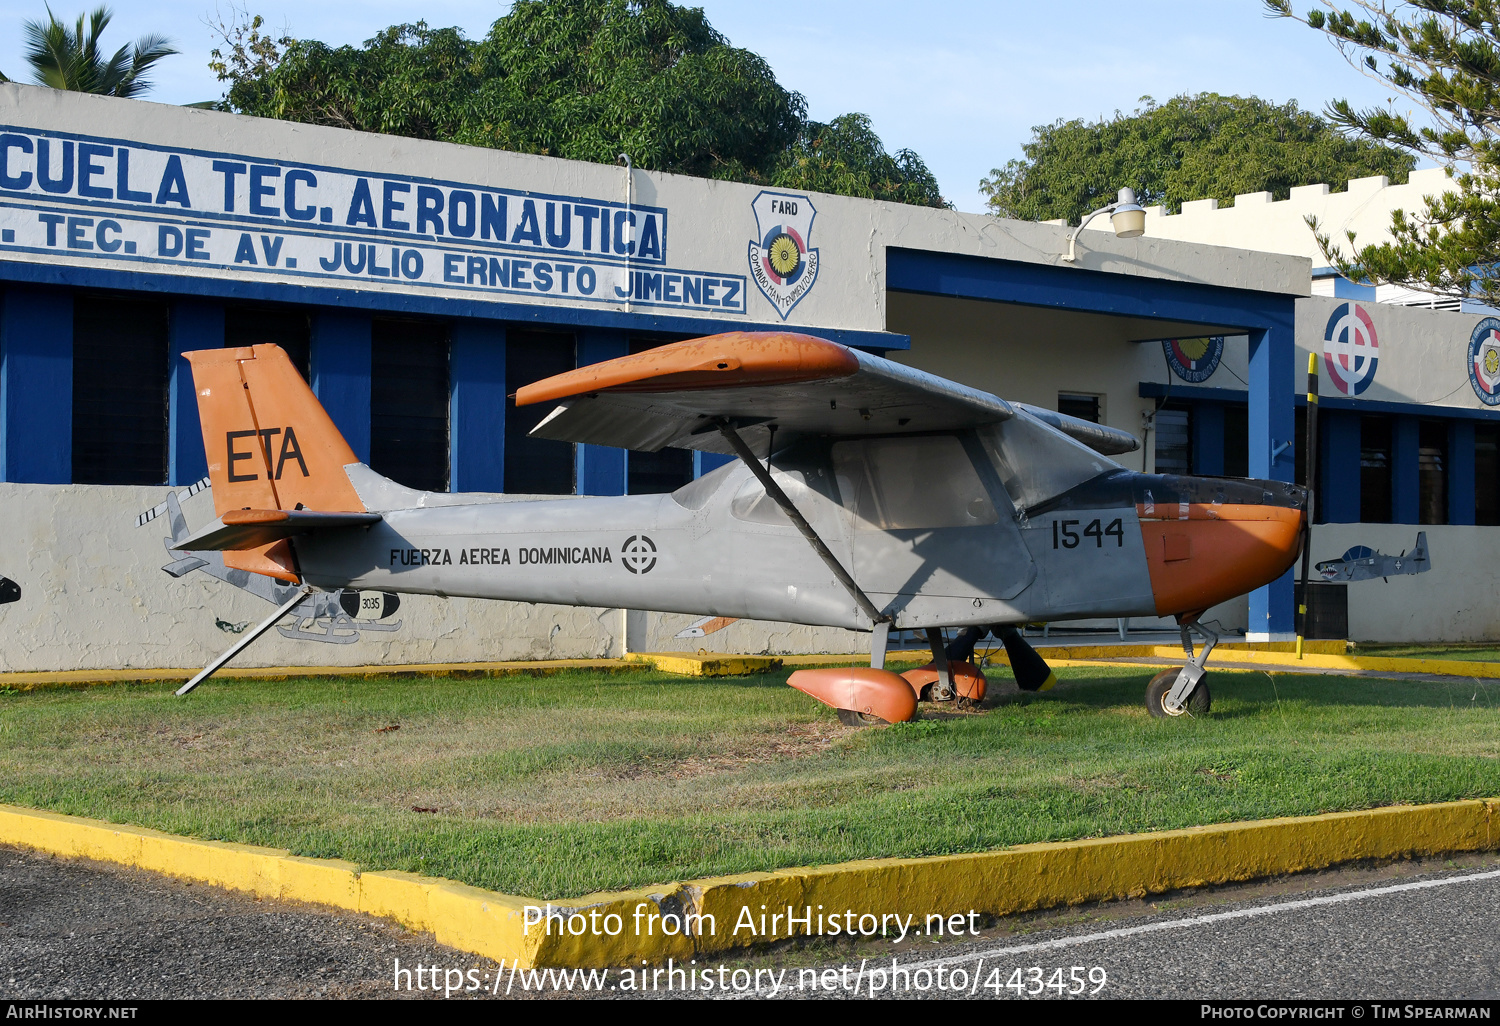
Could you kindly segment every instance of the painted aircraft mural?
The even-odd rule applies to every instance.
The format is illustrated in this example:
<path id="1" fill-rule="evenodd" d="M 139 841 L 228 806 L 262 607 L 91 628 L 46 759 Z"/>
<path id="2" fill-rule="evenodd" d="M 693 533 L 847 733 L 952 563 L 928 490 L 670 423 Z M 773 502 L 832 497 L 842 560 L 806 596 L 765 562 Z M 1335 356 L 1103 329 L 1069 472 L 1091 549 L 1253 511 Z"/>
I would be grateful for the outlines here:
<path id="1" fill-rule="evenodd" d="M 1338 559 L 1316 563 L 1316 569 L 1325 581 L 1343 583 L 1423 573 L 1431 569 L 1425 532 L 1419 532 L 1416 543 L 1409 554 L 1404 550 L 1397 556 L 1385 555 L 1366 546 L 1353 546 Z"/>
<path id="2" fill-rule="evenodd" d="M 289 639 L 335 644 L 348 644 L 360 641 L 361 631 L 392 632 L 400 629 L 402 623 L 385 621 L 399 609 L 399 597 L 389 593 L 366 593 L 341 589 L 307 594 L 281 614 L 280 620 L 292 619 L 277 626 L 278 633 Z M 211 486 L 207 477 L 181 491 L 170 491 L 163 503 L 137 516 L 138 527 L 166 515 L 171 535 L 163 539 L 169 554 L 176 557 L 161 569 L 170 576 L 178 579 L 197 570 L 282 608 L 298 590 L 296 586 L 245 570 L 227 567 L 219 551 L 183 552 L 179 545 L 191 534 L 180 502 Z M 250 622 L 231 622 L 216 618 L 216 625 L 228 634 L 243 634 Z"/>

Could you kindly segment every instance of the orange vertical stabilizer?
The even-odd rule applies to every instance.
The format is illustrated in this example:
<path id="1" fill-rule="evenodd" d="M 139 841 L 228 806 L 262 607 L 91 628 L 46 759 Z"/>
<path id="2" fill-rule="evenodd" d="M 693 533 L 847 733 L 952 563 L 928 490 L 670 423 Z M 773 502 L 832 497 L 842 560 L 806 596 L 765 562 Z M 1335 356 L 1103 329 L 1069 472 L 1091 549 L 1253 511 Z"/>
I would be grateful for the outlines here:
<path id="1" fill-rule="evenodd" d="M 192 366 L 216 515 L 240 509 L 279 510 L 305 509 L 322 512 L 364 512 L 364 508 L 343 467 L 359 461 L 281 347 L 264 344 L 251 347 L 193 351 L 184 354 Z M 293 548 L 287 540 L 224 553 L 225 565 L 293 582 L 299 581 Z"/>
<path id="2" fill-rule="evenodd" d="M 246 348 L 192 351 L 184 354 L 192 365 L 209 472 L 217 515 L 232 509 L 304 509 L 327 512 L 361 512 L 365 511 L 343 468 L 359 461 L 281 347 L 264 344 Z"/>

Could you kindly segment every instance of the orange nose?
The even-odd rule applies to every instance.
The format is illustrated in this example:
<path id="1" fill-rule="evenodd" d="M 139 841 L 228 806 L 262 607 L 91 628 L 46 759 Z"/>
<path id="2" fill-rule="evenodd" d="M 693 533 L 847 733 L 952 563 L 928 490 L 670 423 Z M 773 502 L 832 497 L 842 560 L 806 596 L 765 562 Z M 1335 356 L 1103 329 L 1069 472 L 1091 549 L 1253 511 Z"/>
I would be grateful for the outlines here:
<path id="1" fill-rule="evenodd" d="M 1254 590 L 1280 577 L 1299 556 L 1305 513 L 1305 492 L 1278 482 L 1236 481 L 1230 488 L 1207 489 L 1191 485 L 1223 483 L 1217 479 L 1178 478 L 1182 491 L 1137 504 L 1157 614 L 1162 615 L 1193 613 Z M 1180 501 L 1206 498 L 1227 501 Z"/>

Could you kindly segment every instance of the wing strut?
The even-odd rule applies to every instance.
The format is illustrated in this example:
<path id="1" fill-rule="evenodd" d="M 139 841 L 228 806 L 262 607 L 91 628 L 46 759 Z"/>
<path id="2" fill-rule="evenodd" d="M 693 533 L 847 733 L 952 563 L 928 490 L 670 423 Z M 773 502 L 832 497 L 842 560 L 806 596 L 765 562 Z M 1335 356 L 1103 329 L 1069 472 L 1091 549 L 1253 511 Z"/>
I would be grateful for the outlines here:
<path id="1" fill-rule="evenodd" d="M 267 619 L 247 633 L 228 650 L 212 662 L 175 692 L 177 696 L 185 695 L 227 663 L 236 655 L 268 630 L 312 592 L 312 588 L 306 584 L 295 590 L 291 597 Z"/>
<path id="2" fill-rule="evenodd" d="M 892 618 L 879 610 L 829 549 L 729 422 L 721 421 L 717 427 L 740 458 L 756 477 L 769 495 L 798 529 L 814 550 L 874 625 L 889 624 Z"/>

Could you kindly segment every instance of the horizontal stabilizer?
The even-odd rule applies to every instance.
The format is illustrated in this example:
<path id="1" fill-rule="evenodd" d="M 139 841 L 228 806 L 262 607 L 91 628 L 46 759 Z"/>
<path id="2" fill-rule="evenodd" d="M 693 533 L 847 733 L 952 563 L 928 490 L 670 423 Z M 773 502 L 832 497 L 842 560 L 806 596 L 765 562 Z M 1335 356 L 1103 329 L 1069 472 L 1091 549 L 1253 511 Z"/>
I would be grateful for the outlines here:
<path id="1" fill-rule="evenodd" d="M 380 521 L 382 517 L 376 513 L 330 512 L 243 509 L 226 511 L 221 517 L 189 536 L 173 543 L 173 551 L 215 551 L 252 549 L 288 538 L 329 530 L 365 527 Z"/>
<path id="2" fill-rule="evenodd" d="M 853 437 L 962 429 L 1000 422 L 1013 416 L 1012 406 L 994 395 L 822 339 L 790 332 L 732 332 L 676 343 L 557 375 L 519 389 L 516 401 L 521 406 L 552 401 L 560 404 L 530 433 L 535 437 L 653 451 L 669 446 L 733 455 L 734 450 L 715 427 L 720 419 L 731 422 L 756 451 L 764 450 L 772 424 L 779 444 L 805 436 Z"/>

